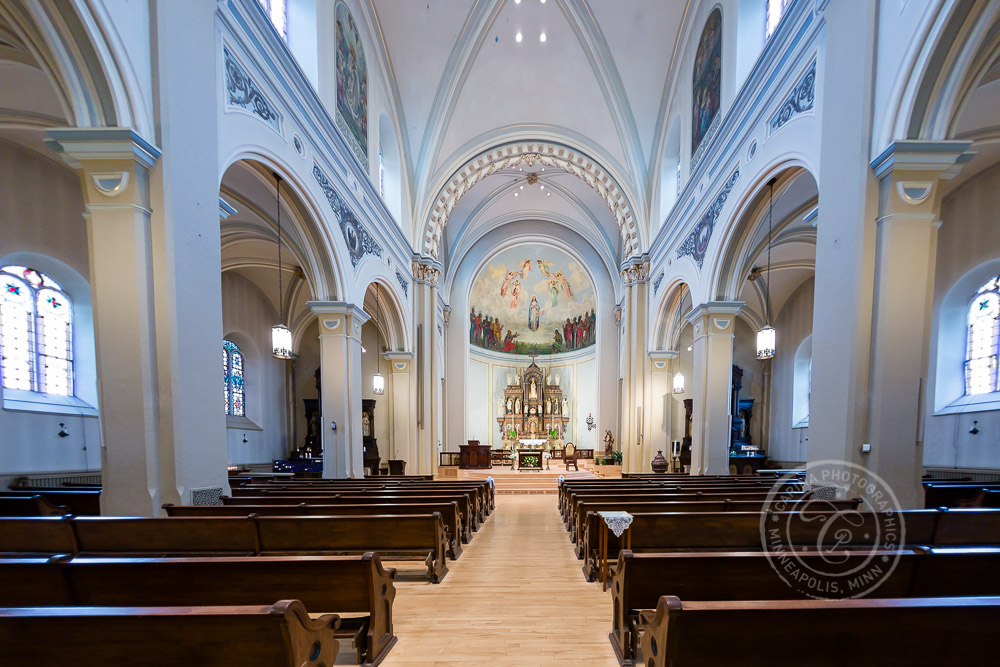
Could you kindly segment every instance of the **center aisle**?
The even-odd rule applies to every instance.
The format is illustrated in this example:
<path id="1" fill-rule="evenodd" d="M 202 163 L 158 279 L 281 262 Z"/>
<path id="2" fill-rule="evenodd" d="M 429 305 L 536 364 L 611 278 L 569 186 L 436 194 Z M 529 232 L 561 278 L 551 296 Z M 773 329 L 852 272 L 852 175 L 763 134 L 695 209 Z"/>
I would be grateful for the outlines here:
<path id="1" fill-rule="evenodd" d="M 608 635 L 611 628 L 612 604 L 610 592 L 602 592 L 600 586 L 586 582 L 557 509 L 556 495 L 496 495 L 496 509 L 457 561 L 449 561 L 450 571 L 441 584 L 434 585 L 403 574 L 420 570 L 400 570 L 394 607 L 394 629 L 399 641 L 382 664 L 387 667 L 421 665 L 478 665 L 532 667 L 538 665 L 566 665 L 574 662 L 589 667 L 618 666 Z"/>

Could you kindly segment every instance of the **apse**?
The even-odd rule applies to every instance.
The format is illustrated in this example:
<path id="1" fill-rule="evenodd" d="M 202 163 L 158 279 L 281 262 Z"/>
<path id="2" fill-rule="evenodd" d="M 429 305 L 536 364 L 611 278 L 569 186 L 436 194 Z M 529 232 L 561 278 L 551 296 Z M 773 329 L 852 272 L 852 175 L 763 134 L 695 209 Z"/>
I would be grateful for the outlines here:
<path id="1" fill-rule="evenodd" d="M 512 414 L 505 397 L 524 377 L 540 373 L 548 393 L 559 397 L 558 404 L 540 402 L 537 420 L 523 413 L 531 407 L 522 405 L 517 424 L 536 426 L 536 436 L 542 436 L 554 429 L 561 441 L 575 441 L 581 421 L 575 417 L 597 411 L 597 392 L 577 390 L 584 387 L 595 387 L 597 382 L 596 348 L 599 311 L 593 278 L 579 261 L 563 250 L 540 243 L 527 243 L 501 250 L 484 262 L 472 280 L 467 318 L 469 387 L 483 388 L 486 394 L 466 405 L 470 437 L 499 448 L 511 428 Z"/>

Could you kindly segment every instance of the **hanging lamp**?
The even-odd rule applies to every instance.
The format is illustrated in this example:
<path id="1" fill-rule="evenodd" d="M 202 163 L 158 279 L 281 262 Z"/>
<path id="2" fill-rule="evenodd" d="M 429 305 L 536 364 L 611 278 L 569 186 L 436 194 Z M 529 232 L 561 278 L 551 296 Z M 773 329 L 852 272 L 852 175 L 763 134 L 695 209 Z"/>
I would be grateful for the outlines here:
<path id="1" fill-rule="evenodd" d="M 385 390 L 385 380 L 380 371 L 380 359 L 379 346 L 376 344 L 376 364 L 377 362 L 376 372 L 373 377 L 373 394 L 378 395 L 383 395 Z M 379 334 L 378 327 L 379 305 L 379 284 L 375 282 L 376 300 L 375 322 L 376 334 L 376 341 Z"/>
<path id="2" fill-rule="evenodd" d="M 765 298 L 765 325 L 757 332 L 756 341 L 756 355 L 758 359 L 764 360 L 773 358 L 775 354 L 776 336 L 776 330 L 770 323 L 770 294 L 769 283 L 765 282 L 764 286 Z M 773 200 L 773 187 L 777 178 L 773 178 L 768 182 L 769 190 L 767 274 L 768 280 L 770 276 L 771 262 L 772 230 Z"/>
<path id="3" fill-rule="evenodd" d="M 673 377 L 673 394 L 683 394 L 685 391 L 685 380 L 683 372 L 676 372 Z"/>
<path id="4" fill-rule="evenodd" d="M 276 188 L 277 216 L 276 214 L 277 229 L 278 275 L 278 303 L 279 323 L 272 326 L 271 330 L 272 352 L 273 357 L 286 360 L 292 358 L 292 337 L 291 332 L 284 324 L 281 248 L 280 196 L 280 186 L 281 178 L 278 174 L 274 173 Z"/>

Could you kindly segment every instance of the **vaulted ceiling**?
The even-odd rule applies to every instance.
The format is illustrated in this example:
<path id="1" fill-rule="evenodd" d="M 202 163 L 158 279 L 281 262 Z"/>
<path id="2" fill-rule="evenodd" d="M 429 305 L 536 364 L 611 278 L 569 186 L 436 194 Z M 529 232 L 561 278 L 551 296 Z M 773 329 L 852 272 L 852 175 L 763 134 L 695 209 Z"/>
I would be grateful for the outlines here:
<path id="1" fill-rule="evenodd" d="M 617 180 L 638 215 L 644 211 L 648 174 L 669 71 L 689 1 L 621 2 L 614 0 L 440 0 L 424 3 L 370 0 L 398 94 L 403 140 L 412 176 L 417 224 L 445 182 L 474 154 L 508 140 L 542 140 L 566 145 L 587 155 Z M 537 186 L 513 198 L 525 173 L 504 171 L 484 179 L 468 192 L 449 219 L 440 256 L 447 261 L 474 236 L 477 228 L 502 220 L 537 218 L 576 223 L 586 238 L 617 260 L 622 245 L 617 223 L 606 205 L 586 184 L 568 173 L 538 173 L 549 186 L 543 193 Z"/>

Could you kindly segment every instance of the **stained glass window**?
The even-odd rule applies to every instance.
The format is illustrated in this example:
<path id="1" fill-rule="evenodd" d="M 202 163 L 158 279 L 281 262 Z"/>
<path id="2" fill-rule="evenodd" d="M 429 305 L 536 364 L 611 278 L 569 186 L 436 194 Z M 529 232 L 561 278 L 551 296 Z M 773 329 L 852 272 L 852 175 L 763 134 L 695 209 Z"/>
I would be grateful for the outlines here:
<path id="1" fill-rule="evenodd" d="M 226 338 L 223 342 L 224 395 L 227 415 L 238 416 L 245 416 L 244 383 L 244 360 L 243 353 L 237 345 Z"/>
<path id="2" fill-rule="evenodd" d="M 996 276 L 982 285 L 970 304 L 968 316 L 968 335 L 965 367 L 966 395 L 972 395 L 1000 391 L 998 384 L 998 355 L 1000 355 L 1000 276 Z"/>
<path id="3" fill-rule="evenodd" d="M 66 396 L 74 395 L 73 337 L 73 315 L 71 302 L 58 283 L 46 274 L 24 266 L 9 265 L 0 267 L 0 283 L 3 291 L 0 300 L 0 361 L 3 387 Z"/>

